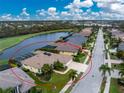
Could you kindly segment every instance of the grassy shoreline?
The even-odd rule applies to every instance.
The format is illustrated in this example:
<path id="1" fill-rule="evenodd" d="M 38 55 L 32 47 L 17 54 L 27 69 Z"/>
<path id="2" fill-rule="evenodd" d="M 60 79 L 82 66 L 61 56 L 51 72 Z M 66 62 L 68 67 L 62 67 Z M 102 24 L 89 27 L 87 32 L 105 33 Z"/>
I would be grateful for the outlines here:
<path id="1" fill-rule="evenodd" d="M 29 38 L 39 35 L 48 34 L 57 32 L 70 31 L 73 29 L 62 29 L 60 30 L 54 30 L 46 32 L 42 32 L 33 34 L 29 34 L 25 35 L 12 37 L 4 38 L 0 39 L 0 52 L 4 51 L 4 50 L 13 46 Z"/>

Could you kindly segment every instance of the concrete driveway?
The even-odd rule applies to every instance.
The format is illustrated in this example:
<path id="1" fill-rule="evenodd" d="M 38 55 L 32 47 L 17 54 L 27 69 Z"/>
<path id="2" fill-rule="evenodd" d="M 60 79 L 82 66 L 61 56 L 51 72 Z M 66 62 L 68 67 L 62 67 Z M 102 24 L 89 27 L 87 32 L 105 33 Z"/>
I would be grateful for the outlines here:
<path id="1" fill-rule="evenodd" d="M 75 62 L 71 62 L 68 66 L 69 69 L 72 69 L 77 71 L 78 72 L 85 72 L 88 66 L 88 65 L 80 63 Z"/>

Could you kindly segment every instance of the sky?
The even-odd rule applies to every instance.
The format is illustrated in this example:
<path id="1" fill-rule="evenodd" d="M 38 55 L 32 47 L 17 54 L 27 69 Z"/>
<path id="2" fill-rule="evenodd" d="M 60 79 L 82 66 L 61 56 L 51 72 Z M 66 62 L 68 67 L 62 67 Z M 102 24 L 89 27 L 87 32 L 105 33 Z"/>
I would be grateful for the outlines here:
<path id="1" fill-rule="evenodd" d="M 102 20 L 124 20 L 124 0 L 0 0 L 0 21 L 7 20 Z"/>

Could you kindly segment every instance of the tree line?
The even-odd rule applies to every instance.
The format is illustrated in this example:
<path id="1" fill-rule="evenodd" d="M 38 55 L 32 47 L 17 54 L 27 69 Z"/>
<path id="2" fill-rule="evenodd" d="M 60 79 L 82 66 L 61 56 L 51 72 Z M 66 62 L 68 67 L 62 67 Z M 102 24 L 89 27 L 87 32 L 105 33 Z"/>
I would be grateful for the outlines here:
<path id="1" fill-rule="evenodd" d="M 44 32 L 53 30 L 66 29 L 70 29 L 70 28 L 72 29 L 76 27 L 79 27 L 75 25 L 70 22 L 63 22 L 59 21 L 51 22 L 30 22 L 26 21 L 28 22 L 11 22 L 7 23 L 9 22 L 0 23 L 0 38 L 15 36 L 22 35 L 31 34 L 40 32 Z"/>

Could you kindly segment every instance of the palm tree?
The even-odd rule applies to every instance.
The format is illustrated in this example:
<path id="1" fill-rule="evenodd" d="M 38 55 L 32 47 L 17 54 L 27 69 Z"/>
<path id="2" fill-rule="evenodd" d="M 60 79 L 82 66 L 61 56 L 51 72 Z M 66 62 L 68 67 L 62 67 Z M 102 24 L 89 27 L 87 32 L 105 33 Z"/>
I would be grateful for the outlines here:
<path id="1" fill-rule="evenodd" d="M 113 69 L 107 66 L 109 65 L 106 64 L 105 64 L 101 65 L 101 67 L 99 69 L 100 73 L 102 70 L 102 75 L 105 79 L 106 72 L 110 73 L 108 74 L 111 75 L 111 71 L 113 71 Z"/>
<path id="2" fill-rule="evenodd" d="M 124 75 L 124 63 L 120 63 L 122 64 L 119 64 L 119 68 L 120 72 L 119 70 L 119 76 L 120 74 L 122 78 Z"/>
<path id="3" fill-rule="evenodd" d="M 51 66 L 48 64 L 44 64 L 42 68 L 41 69 L 44 81 L 45 80 L 46 81 L 50 80 L 50 79 L 52 75 L 53 70 L 52 66 Z"/>
<path id="4" fill-rule="evenodd" d="M 124 69 L 122 69 L 119 71 L 119 76 L 120 74 L 122 78 L 124 75 Z"/>
<path id="5" fill-rule="evenodd" d="M 73 70 L 69 73 L 69 78 L 72 78 L 70 79 L 75 80 L 77 76 L 77 71 Z"/>
<path id="6" fill-rule="evenodd" d="M 56 62 L 55 61 L 53 65 L 54 69 L 58 70 L 62 70 L 64 67 L 64 66 L 58 59 Z"/>
<path id="7" fill-rule="evenodd" d="M 41 69 L 43 74 L 46 74 L 54 72 L 53 71 L 52 66 L 51 66 L 48 64 L 44 64 L 42 68 Z"/>

